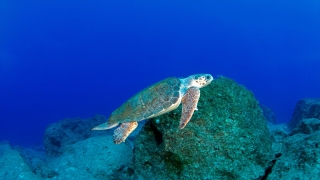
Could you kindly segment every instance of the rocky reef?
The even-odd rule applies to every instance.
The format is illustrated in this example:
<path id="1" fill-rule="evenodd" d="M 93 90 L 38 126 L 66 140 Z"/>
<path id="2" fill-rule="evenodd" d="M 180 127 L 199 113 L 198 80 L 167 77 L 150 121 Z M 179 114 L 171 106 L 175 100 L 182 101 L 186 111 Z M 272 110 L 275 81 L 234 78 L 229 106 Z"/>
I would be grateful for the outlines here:
<path id="1" fill-rule="evenodd" d="M 45 132 L 43 147 L 36 146 L 27 148 L 19 147 L 12 147 L 9 142 L 0 142 L 0 179 L 43 179 L 47 180 L 62 179 L 130 180 L 159 179 L 202 179 L 215 180 L 252 179 L 257 180 L 320 179 L 320 116 L 320 99 L 303 99 L 298 102 L 294 110 L 291 121 L 287 124 L 274 124 L 275 116 L 271 109 L 260 105 L 249 90 L 230 79 L 222 77 L 215 80 L 209 85 L 201 90 L 201 95 L 198 107 L 191 120 L 183 130 L 178 128 L 181 111 L 181 107 L 171 112 L 150 120 L 144 125 L 140 123 L 139 128 L 123 143 L 118 145 L 113 144 L 112 137 L 113 130 L 101 131 L 90 131 L 92 127 L 107 120 L 104 116 L 98 116 L 88 119 L 66 119 L 49 125 Z"/>

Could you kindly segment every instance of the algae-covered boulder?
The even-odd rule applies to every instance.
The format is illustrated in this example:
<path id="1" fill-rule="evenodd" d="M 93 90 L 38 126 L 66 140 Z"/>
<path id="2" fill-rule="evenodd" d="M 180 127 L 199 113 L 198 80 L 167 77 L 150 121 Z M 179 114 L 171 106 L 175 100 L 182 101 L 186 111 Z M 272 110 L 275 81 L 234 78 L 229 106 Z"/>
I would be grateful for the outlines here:
<path id="1" fill-rule="evenodd" d="M 201 96 L 198 105 L 198 109 L 184 129 L 180 130 L 178 127 L 181 114 L 181 107 L 169 113 L 150 120 L 141 131 L 138 135 L 134 143 L 135 147 L 133 155 L 133 164 L 136 177 L 142 179 L 252 179 L 257 179 L 265 176 L 265 171 L 273 158 L 270 136 L 264 117 L 258 103 L 251 92 L 244 87 L 227 78 L 218 78 L 206 87 L 201 89 Z"/>

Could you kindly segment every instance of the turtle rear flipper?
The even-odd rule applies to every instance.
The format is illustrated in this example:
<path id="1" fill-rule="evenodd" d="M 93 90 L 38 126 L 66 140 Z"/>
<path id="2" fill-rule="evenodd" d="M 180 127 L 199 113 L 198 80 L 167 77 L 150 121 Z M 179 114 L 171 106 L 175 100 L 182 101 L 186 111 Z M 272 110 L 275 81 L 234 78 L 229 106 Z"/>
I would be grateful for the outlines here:
<path id="1" fill-rule="evenodd" d="M 139 124 L 136 121 L 132 122 L 122 123 L 120 127 L 119 127 L 114 131 L 113 140 L 115 144 L 118 144 L 124 141 L 125 141 L 125 140 L 131 133 L 132 132 L 135 130 L 138 125 Z"/>
<path id="2" fill-rule="evenodd" d="M 99 125 L 92 128 L 91 130 L 105 130 L 110 129 L 119 125 L 119 123 L 115 123 L 110 125 L 111 124 L 107 124 L 109 123 L 107 122 L 104 123 Z"/>

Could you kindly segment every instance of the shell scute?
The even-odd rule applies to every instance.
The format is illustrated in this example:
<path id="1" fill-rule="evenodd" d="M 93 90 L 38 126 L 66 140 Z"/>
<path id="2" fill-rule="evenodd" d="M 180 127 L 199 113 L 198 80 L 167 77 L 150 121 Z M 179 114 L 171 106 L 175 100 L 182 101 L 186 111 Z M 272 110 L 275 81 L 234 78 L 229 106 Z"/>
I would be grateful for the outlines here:
<path id="1" fill-rule="evenodd" d="M 140 121 L 150 117 L 151 116 L 155 116 L 175 104 L 179 103 L 180 95 L 181 83 L 178 78 L 168 78 L 156 84 L 145 89 L 138 93 L 123 104 L 117 109 L 113 112 L 109 118 L 108 124 L 117 123 L 129 122 L 134 121 Z"/>
<path id="2" fill-rule="evenodd" d="M 170 102 L 173 104 L 177 103 L 179 99 L 177 98 L 172 98 L 171 97 Z"/>
<path id="3" fill-rule="evenodd" d="M 179 98 L 180 96 L 180 92 L 178 91 L 176 91 L 174 92 L 172 97 L 175 98 Z"/>
<path id="4" fill-rule="evenodd" d="M 167 80 L 167 82 L 170 86 L 174 86 L 178 84 L 179 84 L 181 83 L 176 81 L 180 81 L 176 78 L 168 78 L 164 80 Z"/>
<path id="5" fill-rule="evenodd" d="M 174 86 L 174 91 L 180 91 L 181 87 L 179 86 Z"/>
<path id="6" fill-rule="evenodd" d="M 164 110 L 165 109 L 169 108 L 172 104 L 170 101 L 164 101 L 163 106 Z"/>

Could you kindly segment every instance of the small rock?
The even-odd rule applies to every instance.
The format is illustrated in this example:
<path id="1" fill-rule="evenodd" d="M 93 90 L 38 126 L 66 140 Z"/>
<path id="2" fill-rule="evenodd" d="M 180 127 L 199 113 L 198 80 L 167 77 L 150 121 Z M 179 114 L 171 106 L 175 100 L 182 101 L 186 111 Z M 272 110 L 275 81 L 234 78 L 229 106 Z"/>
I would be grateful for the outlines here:
<path id="1" fill-rule="evenodd" d="M 320 119 L 314 118 L 307 118 L 309 119 L 304 119 L 298 123 L 298 124 L 294 130 L 293 128 L 291 135 L 299 133 L 307 134 L 311 134 L 315 132 L 315 131 L 319 131 L 320 129 Z"/>
<path id="2" fill-rule="evenodd" d="M 305 99 L 299 100 L 296 104 L 292 117 L 288 125 L 289 125 L 289 128 L 294 129 L 299 122 L 304 119 L 309 118 L 315 118 L 320 119 L 320 99 L 316 99 Z"/>
<path id="3" fill-rule="evenodd" d="M 272 137 L 277 141 L 283 140 L 286 137 L 290 134 L 290 132 L 287 126 L 289 126 L 286 123 L 274 125 L 274 124 L 269 123 L 268 126 L 268 128 L 270 132 Z"/>
<path id="4" fill-rule="evenodd" d="M 118 176 L 125 176 L 126 172 L 129 180 L 130 172 L 129 166 L 131 161 L 132 148 L 125 143 L 119 144 L 114 144 L 112 140 L 112 136 L 96 136 L 75 143 L 70 145 L 65 146 L 62 150 L 62 154 L 58 157 L 52 158 L 48 163 L 48 167 L 56 171 L 58 174 L 57 178 L 60 179 L 117 179 Z"/>
<path id="5" fill-rule="evenodd" d="M 25 162 L 23 157 L 21 156 L 19 151 L 13 149 L 10 144 L 4 143 L 0 143 L 0 178 L 6 180 L 30 179 L 35 180 L 42 179 L 41 177 L 33 173 L 30 169 L 27 163 Z"/>
<path id="6" fill-rule="evenodd" d="M 44 144 L 47 155 L 52 157 L 54 156 L 58 156 L 62 154 L 61 150 L 64 146 L 72 144 L 79 141 L 84 140 L 90 137 L 102 135 L 107 135 L 109 131 L 92 131 L 91 128 L 97 125 L 107 121 L 107 119 L 103 116 L 98 116 L 98 115 L 94 117 L 86 120 L 80 119 L 66 119 L 55 123 L 48 126 L 45 131 L 44 140 Z"/>

